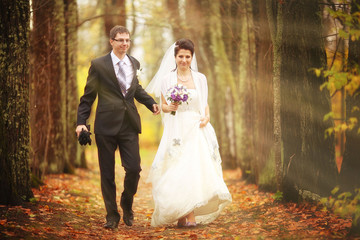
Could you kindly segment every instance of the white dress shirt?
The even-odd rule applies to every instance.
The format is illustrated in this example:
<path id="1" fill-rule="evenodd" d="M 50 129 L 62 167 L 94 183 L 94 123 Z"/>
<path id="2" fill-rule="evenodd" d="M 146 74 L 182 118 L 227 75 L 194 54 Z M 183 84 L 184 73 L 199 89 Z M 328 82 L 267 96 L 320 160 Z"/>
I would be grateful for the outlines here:
<path id="1" fill-rule="evenodd" d="M 134 76 L 134 72 L 132 64 L 128 56 L 126 55 L 121 61 L 111 50 L 111 56 L 113 65 L 115 72 L 116 77 L 118 75 L 119 69 L 118 62 L 120 62 L 120 66 L 121 65 L 126 76 L 126 89 L 128 90 L 131 85 Z"/>

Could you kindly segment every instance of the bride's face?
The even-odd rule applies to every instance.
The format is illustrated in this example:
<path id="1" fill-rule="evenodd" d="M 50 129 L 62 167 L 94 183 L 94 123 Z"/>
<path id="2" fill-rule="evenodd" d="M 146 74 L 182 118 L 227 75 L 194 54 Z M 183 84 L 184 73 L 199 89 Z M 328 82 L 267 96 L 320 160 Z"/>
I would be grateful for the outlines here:
<path id="1" fill-rule="evenodd" d="M 190 50 L 182 49 L 180 49 L 177 54 L 175 58 L 177 66 L 179 69 L 184 71 L 190 68 L 191 63 L 192 59 L 192 55 Z"/>

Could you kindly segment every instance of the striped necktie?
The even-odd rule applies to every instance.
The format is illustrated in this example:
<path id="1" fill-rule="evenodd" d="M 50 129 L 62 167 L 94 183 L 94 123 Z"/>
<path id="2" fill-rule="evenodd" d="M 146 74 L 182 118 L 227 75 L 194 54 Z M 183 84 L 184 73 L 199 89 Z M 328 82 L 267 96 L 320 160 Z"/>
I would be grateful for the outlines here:
<path id="1" fill-rule="evenodd" d="M 121 65 L 121 61 L 120 61 L 117 63 L 119 68 L 117 76 L 120 88 L 123 95 L 124 97 L 126 94 L 126 76 L 124 71 Z"/>

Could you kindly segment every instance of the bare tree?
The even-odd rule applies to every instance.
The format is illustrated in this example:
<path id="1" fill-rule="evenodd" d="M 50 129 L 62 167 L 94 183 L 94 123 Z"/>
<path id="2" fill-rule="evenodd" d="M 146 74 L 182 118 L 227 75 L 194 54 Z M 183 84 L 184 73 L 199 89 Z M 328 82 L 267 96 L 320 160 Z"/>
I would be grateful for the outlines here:
<path id="1" fill-rule="evenodd" d="M 66 41 L 65 36 L 64 1 L 62 0 L 51 1 L 43 0 L 33 0 L 33 26 L 31 43 L 32 47 L 31 89 L 30 93 L 31 107 L 30 112 L 32 157 L 31 158 L 31 167 L 35 176 L 41 177 L 46 173 L 57 173 L 72 170 L 67 147 L 67 130 L 66 105 L 67 107 L 66 94 L 67 89 L 66 80 L 65 55 L 65 45 Z"/>
<path id="2" fill-rule="evenodd" d="M 304 1 L 289 1 L 278 3 L 282 5 L 283 13 L 279 20 L 284 22 L 280 53 L 281 57 L 281 72 L 280 79 L 281 87 L 280 91 L 281 97 L 281 135 L 283 154 L 283 165 L 284 175 L 282 189 L 286 200 L 298 201 L 300 197 L 306 196 L 302 193 L 309 192 L 316 193 L 321 196 L 328 196 L 335 185 L 336 171 L 334 148 L 334 141 L 333 137 L 324 138 L 325 130 L 334 124 L 330 121 L 323 122 L 323 116 L 331 110 L 330 96 L 328 92 L 320 92 L 319 89 L 325 80 L 323 76 L 318 78 L 310 68 L 326 68 L 326 55 L 322 36 L 321 11 L 319 1 L 302 0 Z"/>
<path id="3" fill-rule="evenodd" d="M 100 1 L 103 7 L 104 19 L 104 35 L 108 40 L 109 33 L 112 27 L 116 26 L 114 25 L 119 25 L 126 26 L 126 11 L 125 0 L 97 0 Z M 111 50 L 111 46 L 107 44 L 109 52 Z"/>
<path id="4" fill-rule="evenodd" d="M 33 195 L 30 185 L 29 156 L 29 79 L 28 71 L 29 67 L 29 22 L 30 10 L 29 1 L 25 0 L 14 1 L 10 0 L 0 2 L 0 19 L 1 23 L 0 44 L 0 134 L 1 138 L 0 143 L 0 204 L 19 204 L 25 200 L 29 200 Z"/>

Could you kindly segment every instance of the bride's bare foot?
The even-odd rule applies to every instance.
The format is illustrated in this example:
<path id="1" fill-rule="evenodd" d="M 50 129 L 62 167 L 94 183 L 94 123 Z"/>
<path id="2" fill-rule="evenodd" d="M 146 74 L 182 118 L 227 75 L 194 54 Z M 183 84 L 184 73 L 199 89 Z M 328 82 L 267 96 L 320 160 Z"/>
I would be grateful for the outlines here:
<path id="1" fill-rule="evenodd" d="M 195 222 L 195 217 L 194 212 L 192 212 L 186 216 L 186 218 L 188 222 L 192 222 L 195 223 L 196 221 Z"/>
<path id="2" fill-rule="evenodd" d="M 195 227 L 196 225 L 195 217 L 194 212 L 192 212 L 186 216 L 179 219 L 178 218 L 177 226 L 180 227 Z"/>

